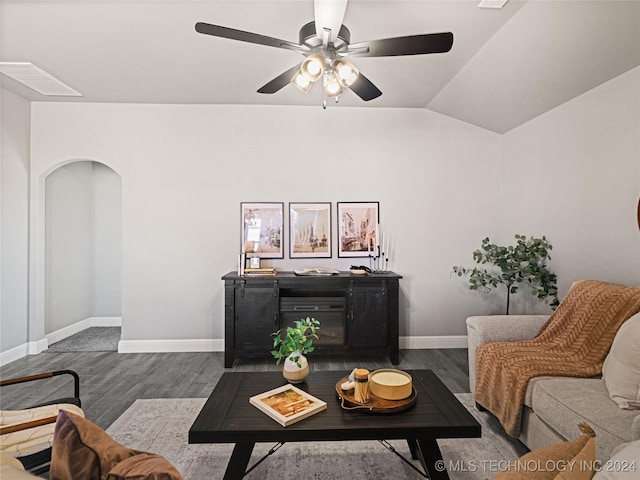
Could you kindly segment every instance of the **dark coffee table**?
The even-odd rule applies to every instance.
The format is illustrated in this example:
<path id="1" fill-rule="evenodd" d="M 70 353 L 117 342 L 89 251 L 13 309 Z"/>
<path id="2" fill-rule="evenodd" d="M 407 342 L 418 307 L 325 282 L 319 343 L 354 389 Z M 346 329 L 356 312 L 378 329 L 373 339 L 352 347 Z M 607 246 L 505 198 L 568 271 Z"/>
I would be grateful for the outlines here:
<path id="1" fill-rule="evenodd" d="M 413 458 L 418 458 L 430 479 L 449 479 L 436 438 L 472 438 L 481 436 L 481 426 L 431 370 L 410 370 L 417 393 L 416 404 L 407 410 L 394 413 L 366 413 L 359 411 L 346 411 L 341 408 L 335 389 L 336 383 L 350 372 L 313 371 L 304 383 L 296 386 L 327 402 L 327 409 L 287 427 L 283 427 L 249 403 L 249 397 L 286 384 L 281 372 L 224 373 L 189 431 L 189 443 L 236 443 L 226 470 L 224 479 L 239 479 L 244 476 L 256 442 L 279 442 L 373 440 L 407 439 Z"/>

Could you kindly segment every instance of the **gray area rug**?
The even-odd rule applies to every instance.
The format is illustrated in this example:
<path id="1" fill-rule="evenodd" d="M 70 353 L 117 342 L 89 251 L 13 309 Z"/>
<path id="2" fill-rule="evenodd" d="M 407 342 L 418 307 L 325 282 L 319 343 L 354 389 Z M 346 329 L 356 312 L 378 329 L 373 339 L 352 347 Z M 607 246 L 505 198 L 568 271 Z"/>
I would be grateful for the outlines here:
<path id="1" fill-rule="evenodd" d="M 44 352 L 60 353 L 71 352 L 86 352 L 117 351 L 118 345 L 121 335 L 121 327 L 90 327 L 51 345 Z"/>
<path id="2" fill-rule="evenodd" d="M 232 444 L 188 445 L 188 431 L 206 399 L 139 399 L 107 429 L 107 433 L 125 446 L 163 455 L 178 469 L 187 480 L 198 480 L 222 478 L 233 448 Z M 346 479 L 350 480 L 393 479 L 419 479 L 424 477 L 376 441 L 287 443 L 249 474 L 246 478 L 264 480 Z M 492 415 L 475 410 L 471 394 L 455 394 L 482 425 L 483 436 L 479 439 L 450 439 L 438 441 L 451 478 L 465 480 L 484 480 L 492 478 L 498 469 L 528 451 L 520 443 L 499 433 L 501 428 Z M 249 465 L 252 465 L 267 453 L 274 444 L 257 444 Z M 406 441 L 395 440 L 388 442 L 409 461 L 410 454 Z M 411 461 L 419 468 L 419 461 Z"/>

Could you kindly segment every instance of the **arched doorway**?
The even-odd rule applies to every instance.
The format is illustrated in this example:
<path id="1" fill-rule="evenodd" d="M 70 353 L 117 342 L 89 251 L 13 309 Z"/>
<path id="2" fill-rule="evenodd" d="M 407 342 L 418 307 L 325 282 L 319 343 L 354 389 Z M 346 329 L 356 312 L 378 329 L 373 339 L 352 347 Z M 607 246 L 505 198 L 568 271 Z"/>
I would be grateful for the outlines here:
<path id="1" fill-rule="evenodd" d="M 111 168 L 99 162 L 81 160 L 67 163 L 50 172 L 45 178 L 44 241 L 44 330 L 48 345 L 59 345 L 58 351 L 78 351 L 111 350 L 98 341 L 96 328 L 111 327 L 111 336 L 117 330 L 118 338 L 121 324 L 122 232 L 122 196 L 121 177 Z M 63 340 L 88 329 L 93 329 L 92 336 L 93 342 L 82 341 L 68 350 Z"/>

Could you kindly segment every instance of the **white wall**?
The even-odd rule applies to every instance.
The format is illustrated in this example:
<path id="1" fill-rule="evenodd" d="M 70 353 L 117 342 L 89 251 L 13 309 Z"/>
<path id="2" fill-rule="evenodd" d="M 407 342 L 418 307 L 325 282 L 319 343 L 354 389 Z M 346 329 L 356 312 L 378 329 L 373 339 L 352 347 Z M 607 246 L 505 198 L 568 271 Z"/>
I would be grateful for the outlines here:
<path id="1" fill-rule="evenodd" d="M 92 317 L 121 317 L 122 282 L 122 182 L 120 176 L 110 168 L 92 161 L 92 194 L 93 242 Z"/>
<path id="2" fill-rule="evenodd" d="M 236 268 L 236 256 L 240 248 L 240 201 L 329 201 L 335 203 L 339 201 L 380 201 L 381 223 L 393 237 L 392 268 L 402 275 L 401 335 L 464 335 L 464 318 L 487 307 L 480 297 L 469 293 L 460 280 L 449 277 L 451 266 L 465 259 L 485 235 L 499 234 L 499 169 L 501 146 L 499 135 L 428 111 L 287 107 L 129 105 L 40 103 L 33 105 L 32 181 L 67 159 L 88 158 L 107 164 L 122 175 L 123 239 L 123 339 L 223 339 L 223 288 L 220 276 Z M 335 259 L 327 260 L 275 260 L 270 263 L 286 270 L 316 264 L 345 268 L 361 259 Z M 40 202 L 37 188 L 31 201 Z"/>
<path id="3" fill-rule="evenodd" d="M 46 197 L 45 234 L 46 238 L 45 267 L 45 334 L 50 333 L 91 317 L 93 256 L 92 233 L 92 217 L 91 162 L 84 161 L 67 164 L 50 174 L 46 179 Z"/>
<path id="4" fill-rule="evenodd" d="M 559 275 L 559 285 L 562 295 L 575 280 L 591 278 L 630 285 L 640 285 L 640 234 L 637 223 L 637 206 L 640 193 L 640 68 L 636 68 L 504 135 L 503 175 L 504 179 L 504 237 L 511 237 L 517 233 L 546 235 L 553 245 L 552 266 Z"/>
<path id="5" fill-rule="evenodd" d="M 26 355 L 28 337 L 28 257 L 29 237 L 28 224 L 30 133 L 30 123 L 31 117 L 30 102 L 2 88 L 0 92 L 1 127 L 0 154 L 0 265 L 0 349 L 4 363 L 5 357 L 9 360 Z"/>

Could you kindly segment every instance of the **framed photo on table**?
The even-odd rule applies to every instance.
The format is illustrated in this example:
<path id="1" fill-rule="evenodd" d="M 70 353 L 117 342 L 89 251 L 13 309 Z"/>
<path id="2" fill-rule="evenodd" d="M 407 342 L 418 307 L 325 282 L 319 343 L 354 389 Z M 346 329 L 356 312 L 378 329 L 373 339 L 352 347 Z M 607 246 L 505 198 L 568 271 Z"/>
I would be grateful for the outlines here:
<path id="1" fill-rule="evenodd" d="M 379 207 L 379 202 L 337 202 L 338 229 L 338 257 L 368 257 L 376 252 L 378 241 Z"/>
<path id="2" fill-rule="evenodd" d="M 284 202 L 249 203 L 241 202 L 241 252 L 245 253 L 249 256 L 264 258 L 284 258 L 283 237 Z"/>
<path id="3" fill-rule="evenodd" d="M 289 203 L 290 258 L 331 258 L 332 254 L 331 243 L 331 202 L 323 203 Z"/>

